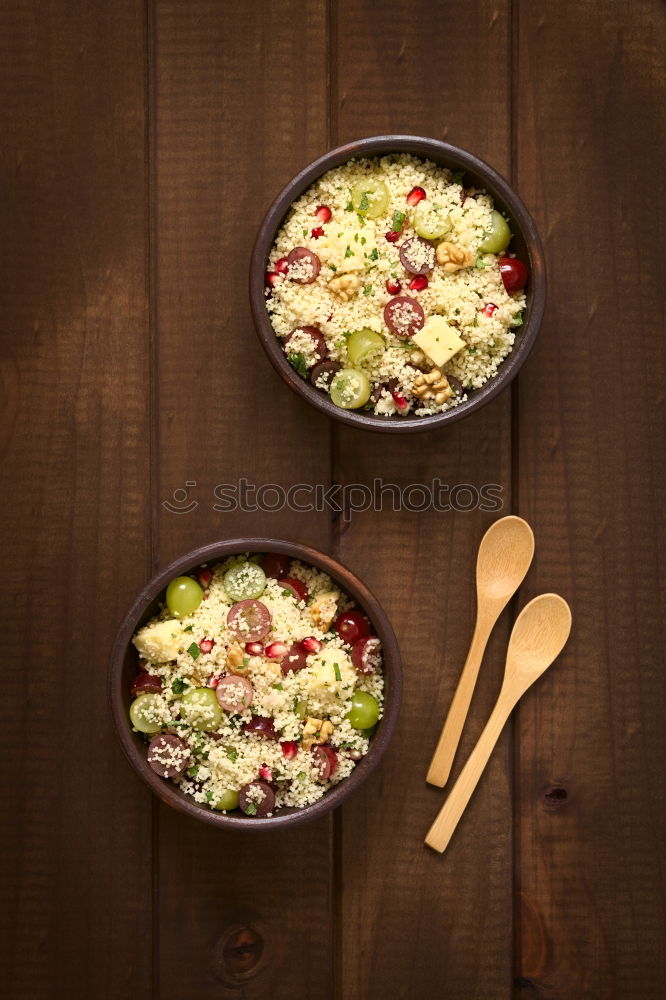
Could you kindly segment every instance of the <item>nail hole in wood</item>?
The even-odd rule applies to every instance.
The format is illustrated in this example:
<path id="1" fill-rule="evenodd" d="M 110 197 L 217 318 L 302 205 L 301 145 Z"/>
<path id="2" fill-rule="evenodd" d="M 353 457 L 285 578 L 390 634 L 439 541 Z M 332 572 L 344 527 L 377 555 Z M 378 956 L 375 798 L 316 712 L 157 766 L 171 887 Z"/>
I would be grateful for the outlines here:
<path id="1" fill-rule="evenodd" d="M 566 802 L 568 795 L 566 789 L 561 786 L 552 786 L 544 793 L 543 798 L 545 803 L 549 808 L 554 809 L 561 808 Z"/>

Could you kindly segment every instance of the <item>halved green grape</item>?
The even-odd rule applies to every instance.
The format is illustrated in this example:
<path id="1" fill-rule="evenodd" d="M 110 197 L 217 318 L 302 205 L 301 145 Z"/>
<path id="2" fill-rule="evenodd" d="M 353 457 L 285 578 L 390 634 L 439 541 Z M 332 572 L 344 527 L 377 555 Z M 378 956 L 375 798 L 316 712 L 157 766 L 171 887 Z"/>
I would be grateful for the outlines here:
<path id="1" fill-rule="evenodd" d="M 174 616 L 179 617 L 193 613 L 199 606 L 203 597 L 203 590 L 197 581 L 187 576 L 176 577 L 169 584 L 166 591 L 166 602 L 168 608 Z"/>
<path id="2" fill-rule="evenodd" d="M 364 405 L 370 397 L 371 385 L 366 375 L 362 372 L 352 368 L 344 368 L 333 377 L 330 386 L 330 396 L 335 405 L 345 409 L 356 409 Z"/>
<path id="3" fill-rule="evenodd" d="M 266 583 L 266 575 L 262 568 L 254 562 L 244 561 L 233 566 L 224 574 L 224 589 L 233 602 L 257 598 L 263 593 Z"/>
<path id="4" fill-rule="evenodd" d="M 294 707 L 294 711 L 297 717 L 302 720 L 306 718 L 307 712 L 307 700 L 301 699 L 296 702 Z"/>
<path id="5" fill-rule="evenodd" d="M 129 712 L 131 721 L 135 729 L 144 733 L 154 733 L 161 730 L 163 723 L 155 720 L 160 719 L 163 705 L 162 698 L 156 694 L 144 694 L 137 697 L 130 706 Z"/>
<path id="6" fill-rule="evenodd" d="M 355 691 L 352 696 L 352 708 L 345 718 L 349 721 L 351 726 L 356 729 L 361 730 L 370 729 L 377 721 L 379 717 L 379 706 L 377 700 L 365 691 Z"/>
<path id="7" fill-rule="evenodd" d="M 452 222 L 441 206 L 425 198 L 417 204 L 414 215 L 414 229 L 419 236 L 429 240 L 440 239 L 452 230 Z"/>
<path id="8" fill-rule="evenodd" d="M 238 808 L 239 802 L 239 793 L 230 789 L 225 789 L 218 798 L 210 803 L 212 808 L 216 810 L 230 811 Z"/>
<path id="9" fill-rule="evenodd" d="M 347 342 L 347 351 L 350 361 L 354 364 L 358 364 L 369 361 L 384 351 L 385 347 L 385 342 L 383 337 L 378 333 L 367 328 L 363 328 L 352 333 Z"/>
<path id="10" fill-rule="evenodd" d="M 180 713 L 183 720 L 195 730 L 212 731 L 218 728 L 223 718 L 223 713 L 217 700 L 216 694 L 213 689 L 200 687 L 192 690 L 183 695 L 180 704 Z"/>
<path id="11" fill-rule="evenodd" d="M 479 251 L 483 253 L 497 253 L 505 249 L 508 245 L 511 239 L 511 233 L 507 222 L 501 214 L 494 209 L 491 213 L 491 228 L 485 237 L 484 241 L 479 247 Z"/>
<path id="12" fill-rule="evenodd" d="M 351 189 L 351 198 L 354 210 L 358 213 L 371 219 L 377 218 L 385 213 L 389 202 L 389 192 L 387 187 L 382 181 L 369 179 L 358 181 Z"/>

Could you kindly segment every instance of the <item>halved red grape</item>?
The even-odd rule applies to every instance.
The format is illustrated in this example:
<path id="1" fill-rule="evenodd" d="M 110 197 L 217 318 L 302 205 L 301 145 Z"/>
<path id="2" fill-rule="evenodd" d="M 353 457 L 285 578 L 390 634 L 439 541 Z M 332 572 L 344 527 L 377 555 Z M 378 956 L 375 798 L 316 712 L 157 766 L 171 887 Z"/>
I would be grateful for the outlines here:
<path id="1" fill-rule="evenodd" d="M 336 751 L 331 747 L 327 745 L 322 745 L 321 748 L 326 754 L 328 758 L 330 765 L 330 777 L 332 777 L 337 769 L 338 761 L 338 755 Z"/>
<path id="2" fill-rule="evenodd" d="M 285 577 L 280 580 L 280 586 L 285 590 L 289 590 L 298 602 L 307 601 L 308 595 L 308 590 L 304 583 L 292 577 Z"/>
<path id="3" fill-rule="evenodd" d="M 320 272 L 321 264 L 319 257 L 307 248 L 301 246 L 297 246 L 288 254 L 287 259 L 289 266 L 288 277 L 293 281 L 300 284 L 306 284 L 314 282 Z"/>
<path id="4" fill-rule="evenodd" d="M 191 758 L 188 746 L 180 737 L 172 734 L 160 734 L 151 740 L 148 748 L 147 759 L 149 766 L 161 777 L 165 778 L 178 776 L 190 765 Z"/>
<path id="5" fill-rule="evenodd" d="M 275 794 L 272 788 L 264 781 L 254 781 L 243 786 L 239 791 L 239 807 L 247 815 L 262 818 L 273 812 L 275 804 Z"/>
<path id="6" fill-rule="evenodd" d="M 404 295 L 391 299 L 384 308 L 384 321 L 393 334 L 400 339 L 408 339 L 424 327 L 425 321 L 425 314 L 420 304 L 412 297 Z"/>
<path id="7" fill-rule="evenodd" d="M 374 636 L 364 636 L 356 641 L 352 646 L 351 655 L 352 663 L 359 673 L 366 674 L 372 674 L 377 670 L 381 662 L 380 649 L 380 642 L 378 638 Z"/>
<path id="8" fill-rule="evenodd" d="M 406 240 L 400 248 L 399 255 L 403 268 L 413 275 L 425 275 L 432 271 L 435 265 L 436 256 L 434 247 L 425 239 L 417 236 Z"/>
<path id="9" fill-rule="evenodd" d="M 247 678 L 235 675 L 229 675 L 219 679 L 216 689 L 216 696 L 220 707 L 233 714 L 241 712 L 249 707 L 252 703 L 254 693 L 252 685 Z"/>
<path id="10" fill-rule="evenodd" d="M 342 365 L 336 361 L 322 361 L 314 366 L 310 372 L 309 378 L 311 383 L 317 388 L 328 391 L 331 380 L 336 373 L 342 369 Z"/>
<path id="11" fill-rule="evenodd" d="M 447 374 L 446 378 L 451 388 L 456 395 L 463 395 L 464 391 L 465 391 L 462 384 L 458 378 L 449 374 Z"/>
<path id="12" fill-rule="evenodd" d="M 260 565 L 267 577 L 270 577 L 278 580 L 287 575 L 290 569 L 292 561 L 292 557 L 276 553 L 265 553 L 260 560 Z"/>
<path id="13" fill-rule="evenodd" d="M 312 748 L 312 755 L 318 768 L 317 779 L 319 782 L 324 783 L 328 781 L 337 766 L 337 756 L 331 748 L 317 745 Z"/>
<path id="14" fill-rule="evenodd" d="M 350 645 L 354 645 L 359 639 L 370 634 L 371 628 L 370 624 L 366 616 L 361 612 L 357 610 L 349 610 L 340 613 L 336 619 L 335 624 L 335 628 L 338 634 L 344 641 Z"/>
<path id="15" fill-rule="evenodd" d="M 131 686 L 131 693 L 133 697 L 141 694 L 158 694 L 162 692 L 163 688 L 163 683 L 161 678 L 155 675 L 142 671 L 134 679 Z"/>
<path id="16" fill-rule="evenodd" d="M 284 346 L 286 350 L 289 344 L 294 337 L 299 336 L 305 336 L 309 338 L 313 345 L 314 354 L 312 363 L 315 364 L 324 361 L 328 356 L 328 350 L 325 338 L 322 332 L 317 327 L 311 326 L 301 326 L 293 329 L 284 341 Z"/>
<path id="17" fill-rule="evenodd" d="M 525 264 L 517 258 L 505 257 L 501 257 L 498 262 L 503 283 L 507 293 L 511 294 L 522 289 L 526 285 L 528 278 L 528 270 Z"/>
<path id="18" fill-rule="evenodd" d="M 290 672 L 297 672 L 303 669 L 307 666 L 307 659 L 308 653 L 301 647 L 299 643 L 292 643 L 287 654 L 281 661 L 281 668 L 284 675 Z"/>
<path id="19" fill-rule="evenodd" d="M 268 609 L 262 602 L 255 600 L 245 600 L 235 603 L 230 609 L 227 616 L 227 625 L 234 637 L 245 643 L 261 640 L 269 633 L 271 624 L 271 615 Z"/>
<path id="20" fill-rule="evenodd" d="M 263 737 L 267 739 L 278 740 L 278 735 L 271 718 L 259 716 L 253 716 L 250 720 L 242 725 L 241 731 L 247 733 L 252 733 Z"/>

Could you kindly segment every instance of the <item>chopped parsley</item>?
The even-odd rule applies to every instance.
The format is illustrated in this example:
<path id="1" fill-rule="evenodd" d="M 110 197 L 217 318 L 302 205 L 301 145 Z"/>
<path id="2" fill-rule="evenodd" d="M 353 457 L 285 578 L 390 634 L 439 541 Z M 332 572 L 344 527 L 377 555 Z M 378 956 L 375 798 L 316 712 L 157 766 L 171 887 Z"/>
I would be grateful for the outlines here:
<path id="1" fill-rule="evenodd" d="M 299 376 L 306 380 L 308 376 L 308 367 L 304 355 L 301 353 L 290 353 L 288 356 L 288 361 L 299 375 Z"/>
<path id="2" fill-rule="evenodd" d="M 257 811 L 257 805 L 253 802 L 248 802 L 245 808 L 245 813 L 248 815 L 255 815 Z"/>
<path id="3" fill-rule="evenodd" d="M 334 672 L 336 681 L 341 682 L 342 678 L 339 665 L 336 661 L 333 665 L 334 669 Z"/>
<path id="4" fill-rule="evenodd" d="M 349 212 L 353 212 L 354 210 L 353 202 L 349 201 L 345 208 L 345 211 Z"/>
<path id="5" fill-rule="evenodd" d="M 343 331 L 342 335 L 346 342 L 351 336 L 352 332 L 350 331 Z"/>
<path id="6" fill-rule="evenodd" d="M 520 327 L 523 323 L 523 317 L 522 312 L 518 312 L 518 313 L 514 315 L 510 324 L 511 327 Z"/>
<path id="7" fill-rule="evenodd" d="M 232 748 L 227 750 L 227 756 L 230 761 L 234 762 L 238 759 L 237 758 L 238 755 L 236 750 Z"/>
<path id="8" fill-rule="evenodd" d="M 468 346 L 468 353 L 473 354 L 477 353 L 477 348 L 472 346 Z"/>
<path id="9" fill-rule="evenodd" d="M 365 237 L 363 236 L 362 236 L 360 241 L 361 243 L 361 245 L 365 245 L 366 243 L 367 242 Z"/>
<path id="10" fill-rule="evenodd" d="M 185 688 L 189 686 L 187 682 L 180 678 L 176 678 L 172 683 L 171 688 L 172 692 L 177 695 L 181 694 Z"/>
<path id="11" fill-rule="evenodd" d="M 373 286 L 370 284 L 364 286 L 363 291 L 363 295 L 366 296 L 373 294 Z"/>
<path id="12" fill-rule="evenodd" d="M 475 314 L 473 324 L 474 328 L 478 326 L 478 316 L 479 315 Z"/>
<path id="13" fill-rule="evenodd" d="M 337 272 L 337 268 L 336 265 L 332 264 L 328 264 L 329 268 L 334 272 Z"/>
<path id="14" fill-rule="evenodd" d="M 193 625 L 191 624 L 189 625 L 182 630 L 185 632 L 192 632 L 193 630 Z"/>
<path id="15" fill-rule="evenodd" d="M 303 237 L 307 237 L 308 233 L 308 231 L 307 229 L 303 229 L 302 231 Z"/>
<path id="16" fill-rule="evenodd" d="M 306 777 L 306 772 L 302 771 L 297 774 L 297 778 L 301 780 L 304 780 Z"/>
<path id="17" fill-rule="evenodd" d="M 195 660 L 199 657 L 201 651 L 197 643 L 193 642 L 188 648 L 187 652 L 189 653 L 191 657 Z"/>
<path id="18" fill-rule="evenodd" d="M 379 258 L 379 253 L 377 248 L 375 247 L 372 251 L 369 256 L 369 259 L 375 261 Z"/>
<path id="19" fill-rule="evenodd" d="M 452 182 L 462 186 L 462 180 L 464 175 L 464 171 L 458 171 L 453 173 L 452 178 Z"/>
<path id="20" fill-rule="evenodd" d="M 193 765 L 193 766 L 187 769 L 187 775 L 190 777 L 195 777 L 197 774 L 199 770 L 199 765 Z"/>
<path id="21" fill-rule="evenodd" d="M 401 231 L 406 217 L 405 213 L 399 211 L 395 211 L 393 217 L 393 230 L 397 232 Z"/>
<path id="22" fill-rule="evenodd" d="M 483 269 L 489 266 L 490 262 L 484 260 L 482 256 L 477 256 L 475 263 L 475 267 L 478 269 Z"/>
<path id="23" fill-rule="evenodd" d="M 281 683 L 276 683 L 272 685 L 272 688 L 276 690 L 283 691 L 285 686 Z"/>
<path id="24" fill-rule="evenodd" d="M 205 794 L 206 800 L 209 804 L 212 801 L 213 797 L 213 793 L 211 790 L 207 790 Z"/>
<path id="25" fill-rule="evenodd" d="M 348 258 L 354 255 L 354 253 L 349 245 L 346 247 L 345 254 L 345 258 Z"/>
<path id="26" fill-rule="evenodd" d="M 367 192 L 364 192 L 359 204 L 359 209 L 357 210 L 361 213 L 367 211 L 369 207 L 369 202 Z"/>

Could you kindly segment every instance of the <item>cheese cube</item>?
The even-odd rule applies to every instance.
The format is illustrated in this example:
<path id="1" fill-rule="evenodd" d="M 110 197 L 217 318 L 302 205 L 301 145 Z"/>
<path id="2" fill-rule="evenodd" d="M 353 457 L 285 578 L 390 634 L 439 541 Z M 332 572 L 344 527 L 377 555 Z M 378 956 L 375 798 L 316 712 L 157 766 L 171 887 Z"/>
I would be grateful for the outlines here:
<path id="1" fill-rule="evenodd" d="M 371 253 L 376 249 L 376 241 L 372 235 L 346 228 L 331 223 L 327 228 L 326 234 L 317 241 L 316 252 L 325 263 L 333 265 L 338 273 L 347 273 L 355 271 L 364 270 L 365 264 L 369 261 Z"/>
<path id="2" fill-rule="evenodd" d="M 412 337 L 413 342 L 440 368 L 452 357 L 465 346 L 465 342 L 460 338 L 455 329 L 449 326 L 443 316 L 433 315 L 427 319 L 422 329 Z"/>
<path id="3" fill-rule="evenodd" d="M 302 678 L 313 693 L 322 688 L 327 688 L 333 690 L 339 690 L 338 685 L 349 688 L 353 688 L 356 678 L 355 670 L 347 654 L 338 649 L 324 647 L 316 656 L 310 667 L 309 676 Z"/>
<path id="4" fill-rule="evenodd" d="M 161 663 L 175 659 L 179 649 L 183 644 L 183 636 L 182 625 L 177 619 L 164 620 L 147 626 L 138 631 L 133 640 L 135 646 L 141 656 L 150 662 Z"/>

